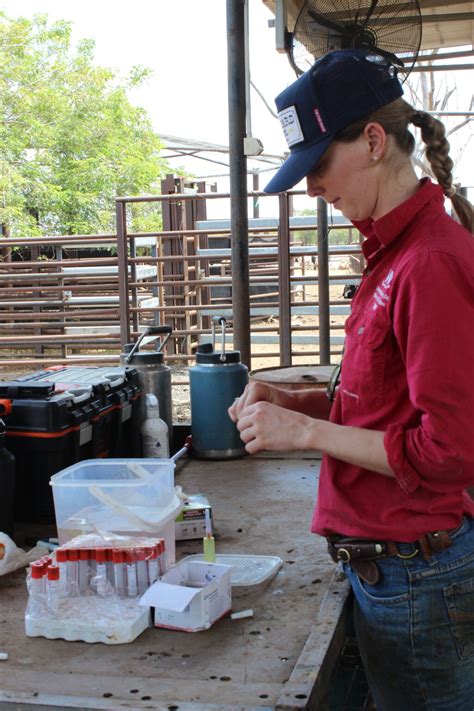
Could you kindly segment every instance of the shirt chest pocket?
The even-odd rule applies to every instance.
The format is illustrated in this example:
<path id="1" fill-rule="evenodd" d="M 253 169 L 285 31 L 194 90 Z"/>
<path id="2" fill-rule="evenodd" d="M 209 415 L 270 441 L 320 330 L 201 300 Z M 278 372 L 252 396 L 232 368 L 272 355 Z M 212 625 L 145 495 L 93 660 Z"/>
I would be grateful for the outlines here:
<path id="1" fill-rule="evenodd" d="M 385 320 L 372 320 L 364 313 L 358 316 L 352 315 L 345 323 L 346 341 L 340 388 L 342 400 L 343 415 L 372 413 L 383 405 L 385 392 L 384 382 L 390 339 L 391 323 Z"/>

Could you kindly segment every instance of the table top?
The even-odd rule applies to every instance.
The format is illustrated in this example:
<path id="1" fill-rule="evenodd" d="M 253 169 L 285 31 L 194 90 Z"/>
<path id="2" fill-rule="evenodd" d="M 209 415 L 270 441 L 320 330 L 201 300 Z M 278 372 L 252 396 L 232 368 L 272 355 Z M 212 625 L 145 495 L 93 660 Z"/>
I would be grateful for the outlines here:
<path id="1" fill-rule="evenodd" d="M 347 582 L 335 579 L 334 566 L 326 552 L 325 541 L 309 531 L 319 472 L 319 459 L 262 456 L 212 462 L 186 457 L 177 463 L 176 482 L 188 493 L 205 493 L 213 508 L 217 553 L 280 556 L 284 564 L 274 578 L 258 586 L 233 589 L 232 611 L 253 610 L 253 616 L 234 620 L 227 616 L 205 632 L 191 633 L 149 628 L 130 644 L 117 646 L 25 637 L 24 614 L 27 599 L 24 570 L 0 578 L 0 650 L 9 652 L 9 660 L 0 664 L 0 705 L 10 700 L 14 709 L 30 709 L 30 703 L 65 708 L 129 709 L 144 708 L 198 711 L 305 708 L 321 679 L 320 673 L 337 630 L 347 596 Z M 177 558 L 202 551 L 202 541 L 177 541 Z"/>

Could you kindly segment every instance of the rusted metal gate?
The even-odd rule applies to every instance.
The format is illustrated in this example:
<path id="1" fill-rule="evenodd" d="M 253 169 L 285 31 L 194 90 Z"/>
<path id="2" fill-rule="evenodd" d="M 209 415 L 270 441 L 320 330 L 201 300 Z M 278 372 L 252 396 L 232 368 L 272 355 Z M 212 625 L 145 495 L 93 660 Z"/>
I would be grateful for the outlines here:
<path id="1" fill-rule="evenodd" d="M 170 176 L 164 183 L 162 196 L 117 198 L 117 234 L 0 240 L 0 248 L 8 246 L 13 252 L 12 261 L 0 261 L 0 360 L 5 365 L 43 365 L 74 362 L 117 362 L 124 344 L 136 339 L 147 325 L 168 323 L 173 329 L 172 347 L 166 355 L 169 361 L 188 362 L 200 338 L 210 338 L 209 317 L 214 313 L 223 313 L 230 321 L 229 341 L 232 342 L 232 319 L 235 306 L 232 302 L 231 233 L 229 220 L 206 220 L 208 200 L 221 200 L 228 206 L 229 195 L 204 191 L 203 184 L 190 193 L 182 182 Z M 306 265 L 317 257 L 318 247 L 298 238 L 302 233 L 316 230 L 316 218 L 294 218 L 290 216 L 290 195 L 281 195 L 279 216 L 276 220 L 251 219 L 249 223 L 249 257 L 252 357 L 273 357 L 276 365 L 290 365 L 303 343 L 307 360 L 314 363 L 319 355 L 317 319 L 310 327 L 297 323 L 297 316 L 318 315 L 318 275 Z M 356 272 L 340 275 L 329 273 L 326 287 L 339 285 L 328 304 L 332 320 L 330 336 L 331 358 L 337 359 L 342 343 L 343 318 L 349 307 L 342 294 L 344 284 L 357 282 L 360 270 L 360 247 L 358 241 L 351 244 L 329 246 L 329 258 L 352 255 Z M 163 229 L 157 232 L 141 233 L 130 231 L 128 212 L 134 204 L 155 203 L 162 213 Z M 249 197 L 262 199 L 265 194 L 256 192 Z"/>

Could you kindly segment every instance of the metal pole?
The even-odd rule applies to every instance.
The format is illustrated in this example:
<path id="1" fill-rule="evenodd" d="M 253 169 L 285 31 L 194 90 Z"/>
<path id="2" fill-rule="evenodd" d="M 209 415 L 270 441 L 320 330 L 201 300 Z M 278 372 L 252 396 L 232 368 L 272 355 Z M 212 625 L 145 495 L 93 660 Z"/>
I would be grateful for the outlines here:
<path id="1" fill-rule="evenodd" d="M 249 261 L 248 244 L 247 181 L 247 164 L 244 152 L 244 140 L 246 129 L 245 93 L 245 0 L 227 0 L 228 89 L 229 127 L 230 199 L 232 246 L 232 285 L 234 345 L 241 353 L 242 362 L 251 368 L 250 327 Z"/>
<path id="2" fill-rule="evenodd" d="M 328 221 L 327 204 L 322 198 L 317 197 L 317 226 L 318 248 L 318 289 L 319 323 L 320 363 L 324 365 L 330 364 L 330 328 L 329 305 L 329 276 Z"/>
<path id="3" fill-rule="evenodd" d="M 291 288 L 290 279 L 291 275 L 290 260 L 290 240 L 289 217 L 289 198 L 288 193 L 282 193 L 279 197 L 279 238 L 278 261 L 279 289 L 279 332 L 280 354 L 280 366 L 292 366 L 291 320 Z"/>
<path id="4" fill-rule="evenodd" d="M 126 222 L 126 205 L 124 201 L 116 200 L 116 220 L 117 242 L 118 273 L 119 287 L 120 313 L 120 339 L 122 351 L 125 344 L 129 343 L 131 338 L 129 302 L 128 275 L 128 252 Z"/>
<path id="5" fill-rule="evenodd" d="M 260 215 L 259 210 L 259 197 L 254 195 L 253 202 L 253 218 L 259 218 Z M 253 180 L 253 186 L 252 184 L 253 191 L 258 192 L 259 190 L 259 174 L 255 171 L 252 178 Z"/>

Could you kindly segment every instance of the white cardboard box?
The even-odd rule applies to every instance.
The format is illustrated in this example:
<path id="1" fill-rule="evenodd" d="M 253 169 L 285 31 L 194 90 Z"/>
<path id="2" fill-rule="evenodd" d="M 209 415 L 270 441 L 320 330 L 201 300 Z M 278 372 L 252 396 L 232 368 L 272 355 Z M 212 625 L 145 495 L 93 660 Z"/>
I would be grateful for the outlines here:
<path id="1" fill-rule="evenodd" d="M 212 527 L 212 510 L 208 499 L 202 494 L 195 494 L 189 496 L 185 501 L 182 509 L 175 521 L 175 534 L 176 540 L 199 539 L 203 538 L 206 534 L 205 512 L 208 508 Z"/>
<path id="2" fill-rule="evenodd" d="M 184 561 L 175 566 L 149 588 L 140 599 L 140 604 L 155 608 L 155 626 L 192 632 L 208 629 L 216 621 L 231 611 L 231 593 L 230 566 L 197 561 Z"/>

